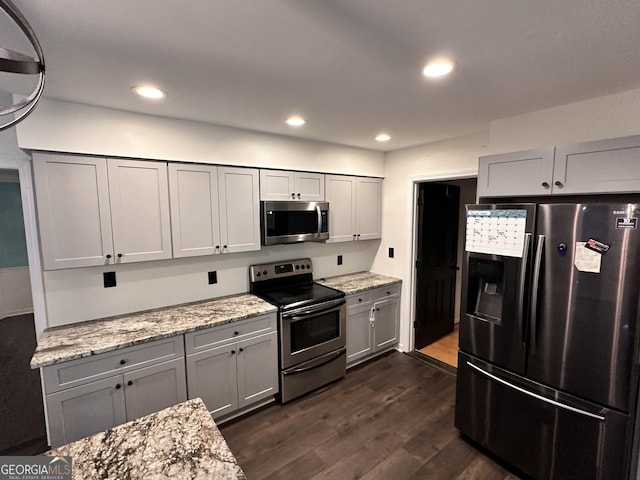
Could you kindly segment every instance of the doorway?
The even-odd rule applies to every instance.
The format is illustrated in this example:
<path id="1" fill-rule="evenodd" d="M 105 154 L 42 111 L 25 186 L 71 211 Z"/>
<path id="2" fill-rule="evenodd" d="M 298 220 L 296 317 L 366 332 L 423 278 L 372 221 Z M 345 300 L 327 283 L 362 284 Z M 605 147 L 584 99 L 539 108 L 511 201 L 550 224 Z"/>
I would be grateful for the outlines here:
<path id="1" fill-rule="evenodd" d="M 0 168 L 0 354 L 0 380 L 3 386 L 0 393 L 0 455 L 33 455 L 47 449 L 43 406 L 39 370 L 30 370 L 29 363 L 36 346 L 36 335 L 22 200 L 19 170 Z"/>
<path id="2" fill-rule="evenodd" d="M 457 367 L 458 327 L 460 318 L 461 270 L 464 249 L 465 205 L 476 203 L 476 178 L 427 182 L 416 184 L 418 201 L 415 224 L 416 264 L 414 309 L 414 350 L 449 367 Z"/>

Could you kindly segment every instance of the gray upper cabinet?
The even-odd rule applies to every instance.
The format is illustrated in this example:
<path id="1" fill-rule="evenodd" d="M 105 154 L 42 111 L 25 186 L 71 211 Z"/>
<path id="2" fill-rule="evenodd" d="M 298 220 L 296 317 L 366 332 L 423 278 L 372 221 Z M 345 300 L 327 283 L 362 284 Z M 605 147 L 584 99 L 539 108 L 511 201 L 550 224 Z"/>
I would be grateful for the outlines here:
<path id="1" fill-rule="evenodd" d="M 35 189 L 42 248 L 43 263 L 46 270 L 163 259 L 171 257 L 171 245 L 167 175 L 167 163 L 146 161 L 63 155 L 34 153 L 33 160 Z"/>
<path id="2" fill-rule="evenodd" d="M 640 136 L 620 138 L 589 142 L 556 148 L 553 178 L 553 194 L 612 193 L 627 193 L 640 191 Z"/>
<path id="3" fill-rule="evenodd" d="M 549 149 L 525 151 L 480 157 L 477 185 L 477 197 L 491 197 L 529 195 L 540 195 L 549 194 L 551 190 L 554 161 L 554 148 Z"/>
<path id="4" fill-rule="evenodd" d="M 266 170 L 262 169 L 260 172 L 260 199 L 271 201 L 291 201 L 295 200 L 308 201 L 325 201 L 325 178 L 324 174 L 304 172 L 299 172 L 279 170 Z"/>
<path id="5" fill-rule="evenodd" d="M 480 157 L 479 162 L 478 185 L 478 197 L 501 197 L 518 196 L 614 193 L 640 192 L 640 136 L 618 138 L 588 142 L 541 150 L 534 150 Z"/>

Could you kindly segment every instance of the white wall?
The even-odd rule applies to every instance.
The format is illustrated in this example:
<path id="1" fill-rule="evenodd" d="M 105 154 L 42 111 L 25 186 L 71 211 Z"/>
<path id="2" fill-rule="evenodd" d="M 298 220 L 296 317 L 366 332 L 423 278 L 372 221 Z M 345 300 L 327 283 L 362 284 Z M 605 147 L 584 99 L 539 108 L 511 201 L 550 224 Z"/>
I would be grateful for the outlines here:
<path id="1" fill-rule="evenodd" d="M 413 303 L 412 285 L 413 265 L 414 214 L 415 210 L 414 197 L 414 185 L 421 181 L 476 177 L 478 157 L 486 154 L 489 137 L 488 132 L 388 153 L 385 162 L 385 179 L 383 183 L 382 243 L 373 263 L 372 270 L 378 273 L 390 275 L 404 280 L 401 299 L 400 350 L 412 349 L 412 337 L 413 331 L 411 327 Z M 394 258 L 387 258 L 388 247 L 394 247 Z"/>
<path id="2" fill-rule="evenodd" d="M 384 173 L 384 154 L 380 152 L 305 140 L 189 121 L 158 117 L 61 101 L 42 100 L 31 115 L 16 127 L 19 147 L 25 149 L 166 160 L 300 170 L 383 177 Z"/>
<path id="3" fill-rule="evenodd" d="M 16 127 L 20 148 L 88 154 L 301 170 L 373 176 L 384 176 L 384 153 L 206 124 L 151 116 L 59 101 L 44 100 L 31 115 Z M 365 241 L 356 243 L 334 244 L 311 244 L 265 247 L 257 252 L 178 259 L 130 264 L 43 272 L 48 327 L 244 292 L 248 291 L 248 265 L 304 257 L 312 257 L 316 278 L 370 269 L 380 241 Z M 104 289 L 102 275 L 103 271 L 116 271 L 117 287 Z M 207 285 L 207 271 L 217 271 L 217 285 Z M 337 266 L 337 254 L 343 255 L 343 265 Z"/>
<path id="4" fill-rule="evenodd" d="M 92 267 L 44 272 L 44 277 L 49 326 L 68 324 L 87 320 L 245 292 L 249 290 L 248 265 L 306 257 L 313 259 L 315 278 L 369 270 L 379 245 L 379 240 L 333 244 L 319 244 L 309 243 L 263 247 L 262 251 L 127 264 L 103 267 Z M 106 271 L 116 271 L 117 287 L 104 288 L 102 274 Z M 209 285 L 207 271 L 217 271 L 217 284 Z M 338 254 L 343 255 L 343 265 L 337 266 Z"/>
<path id="5" fill-rule="evenodd" d="M 527 114 L 493 121 L 490 125 L 490 148 L 492 153 L 510 152 L 527 149 L 557 146 L 585 141 L 619 137 L 640 134 L 640 89 L 541 110 Z"/>

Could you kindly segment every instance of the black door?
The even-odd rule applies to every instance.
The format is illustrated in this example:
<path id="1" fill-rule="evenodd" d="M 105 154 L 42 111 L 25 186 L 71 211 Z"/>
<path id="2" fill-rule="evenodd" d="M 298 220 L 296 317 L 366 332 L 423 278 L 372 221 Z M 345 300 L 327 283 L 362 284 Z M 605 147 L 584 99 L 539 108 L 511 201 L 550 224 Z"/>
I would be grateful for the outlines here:
<path id="1" fill-rule="evenodd" d="M 424 183 L 419 185 L 416 278 L 416 333 L 415 349 L 421 349 L 453 331 L 455 312 L 455 296 L 458 243 L 458 224 L 460 189 L 458 186 L 433 183 Z"/>

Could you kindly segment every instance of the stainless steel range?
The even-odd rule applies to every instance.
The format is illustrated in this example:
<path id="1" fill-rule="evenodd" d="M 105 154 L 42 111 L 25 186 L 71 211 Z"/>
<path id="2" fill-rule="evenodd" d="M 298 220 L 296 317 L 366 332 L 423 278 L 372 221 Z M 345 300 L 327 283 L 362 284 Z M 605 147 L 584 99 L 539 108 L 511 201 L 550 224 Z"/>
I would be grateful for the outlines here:
<path id="1" fill-rule="evenodd" d="M 346 302 L 344 293 L 339 291 L 313 282 L 313 266 L 310 258 L 250 266 L 250 292 L 278 307 L 279 354 L 280 372 L 280 399 L 284 403 L 344 376 L 346 372 Z"/>

